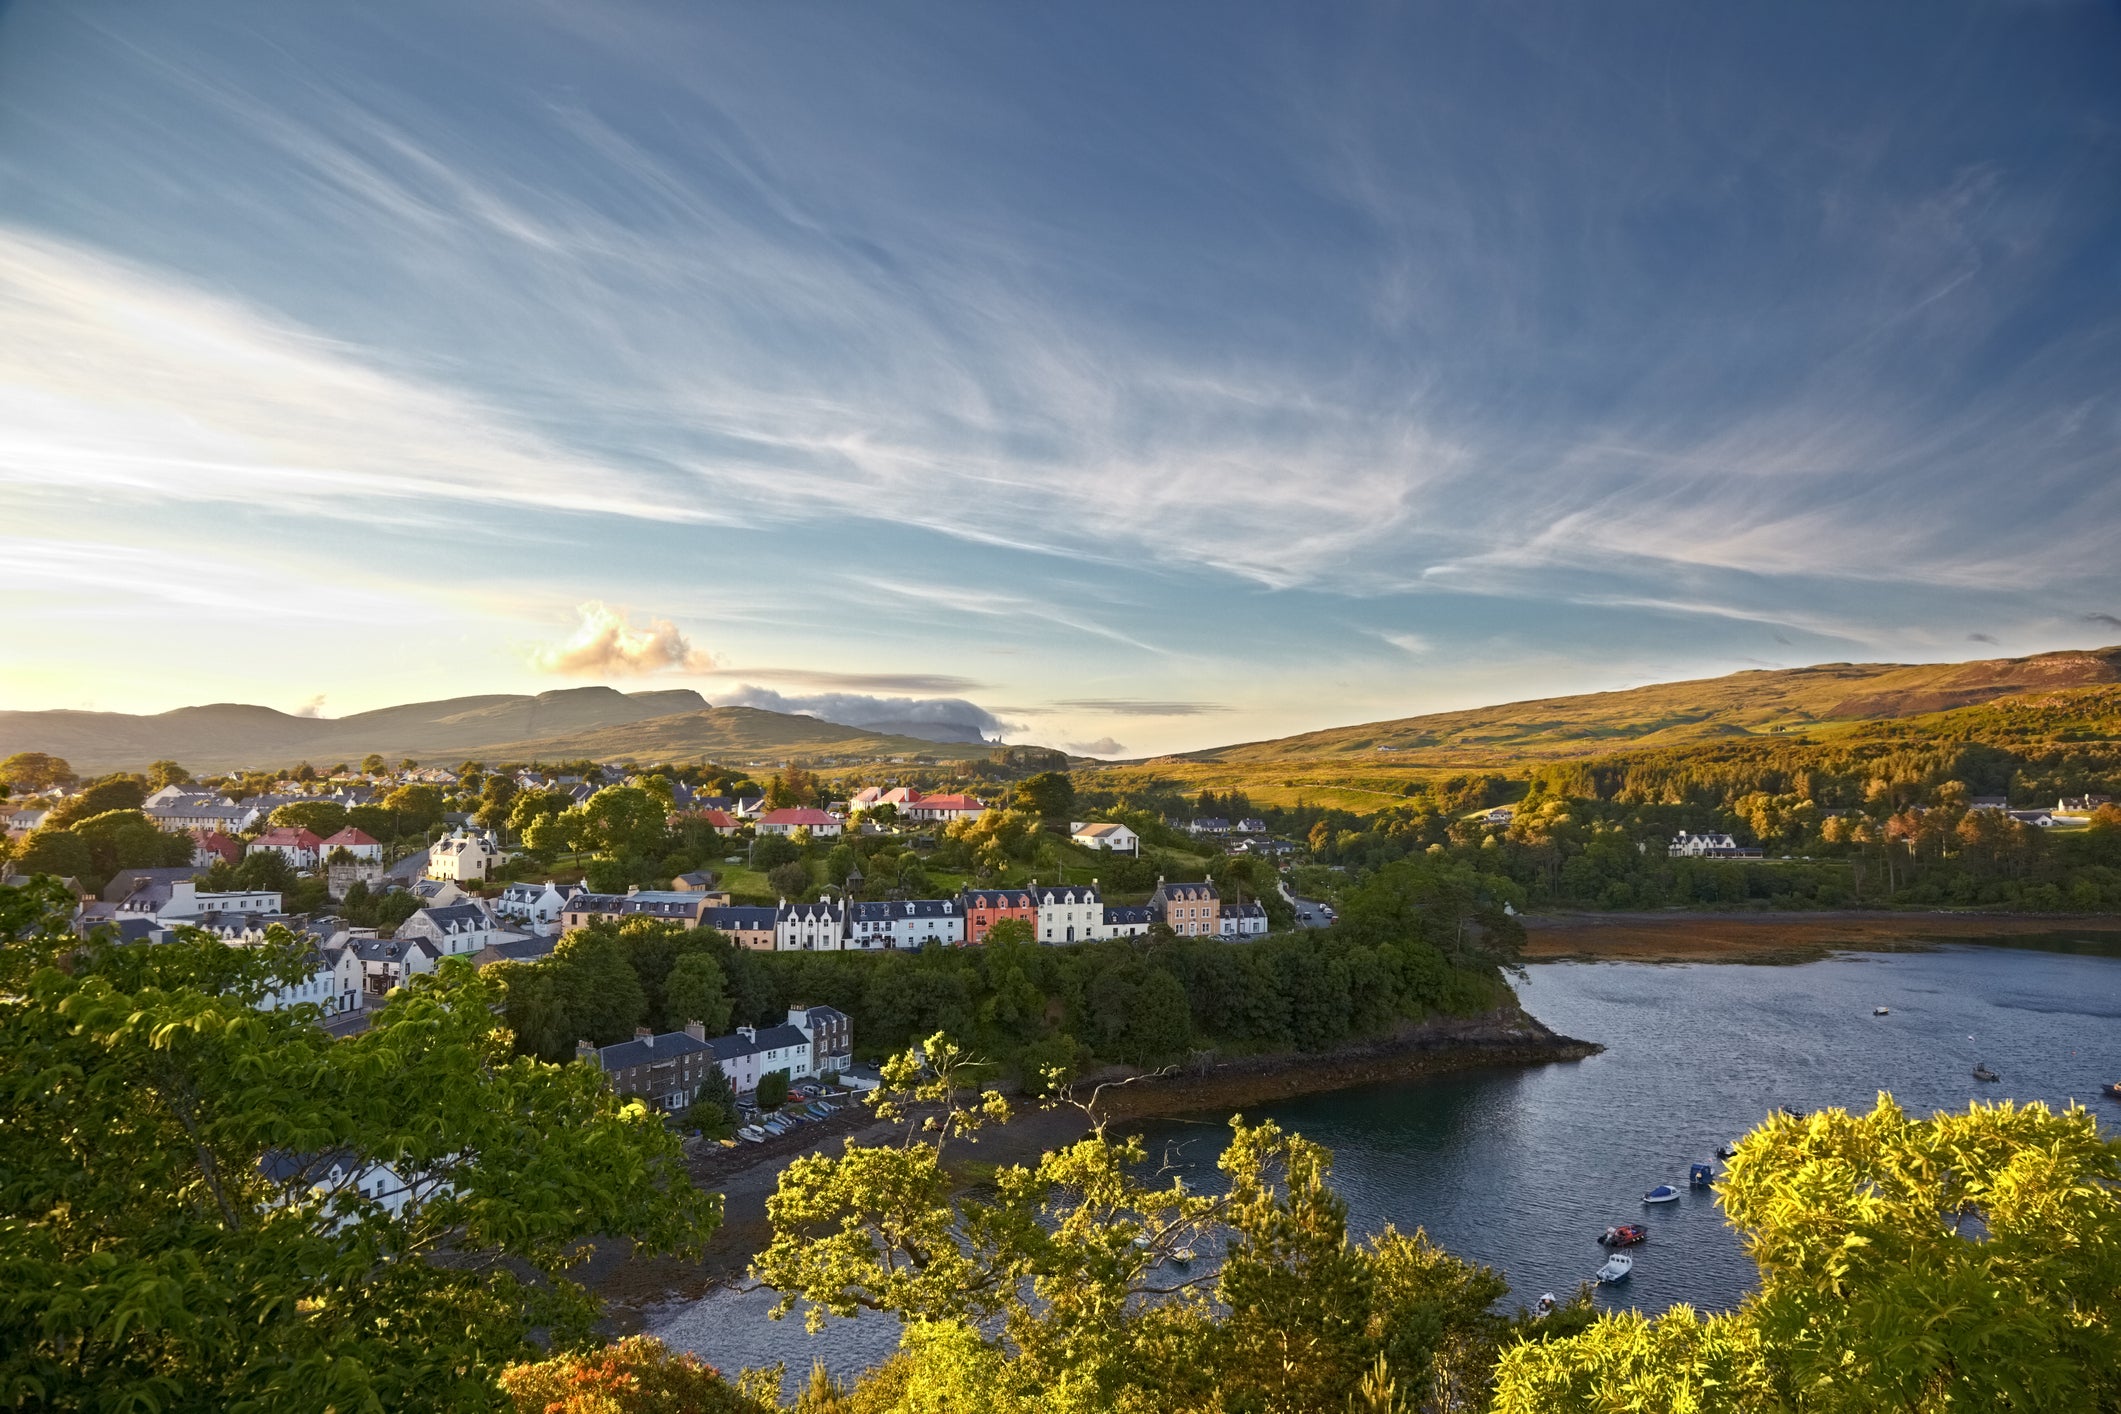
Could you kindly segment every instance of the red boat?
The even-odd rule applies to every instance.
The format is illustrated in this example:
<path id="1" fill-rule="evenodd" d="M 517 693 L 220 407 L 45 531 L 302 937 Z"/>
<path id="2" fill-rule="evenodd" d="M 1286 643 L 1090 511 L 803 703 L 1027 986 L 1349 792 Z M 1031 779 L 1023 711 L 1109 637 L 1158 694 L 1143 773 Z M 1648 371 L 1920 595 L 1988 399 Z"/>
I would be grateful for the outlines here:
<path id="1" fill-rule="evenodd" d="M 1646 1241 L 1649 1234 L 1646 1226 L 1638 1224 L 1621 1224 L 1607 1229 L 1599 1239 L 1600 1244 L 1610 1247 L 1622 1247 L 1635 1245 Z"/>

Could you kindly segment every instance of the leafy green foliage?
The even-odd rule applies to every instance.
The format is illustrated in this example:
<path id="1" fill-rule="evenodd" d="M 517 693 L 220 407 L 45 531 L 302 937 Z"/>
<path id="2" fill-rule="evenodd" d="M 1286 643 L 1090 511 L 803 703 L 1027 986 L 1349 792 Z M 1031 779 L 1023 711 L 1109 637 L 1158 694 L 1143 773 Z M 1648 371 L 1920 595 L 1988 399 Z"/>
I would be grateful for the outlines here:
<path id="1" fill-rule="evenodd" d="M 67 926 L 71 902 L 52 884 L 0 891 L 0 1250 L 0 1404 L 63 1408 L 320 1410 L 494 1408 L 498 1368 L 531 1354 L 538 1329 L 569 1347 L 587 1340 L 598 1304 L 566 1276 L 584 1237 L 619 1233 L 662 1251 L 694 1248 L 715 1221 L 716 1201 L 692 1188 L 660 1120 L 636 1105 L 620 1105 L 591 1070 L 512 1057 L 494 1016 L 495 991 L 459 958 L 393 996 L 367 1032 L 336 1042 L 314 1025 L 308 1008 L 258 1011 L 260 995 L 303 974 L 302 945 L 282 933 L 260 949 L 231 948 L 200 934 L 151 948 L 79 941 Z M 316 1169 L 281 1182 L 264 1165 L 273 1156 L 345 1155 L 385 1163 L 411 1199 L 397 1214 L 370 1193 L 314 1188 Z"/>
<path id="2" fill-rule="evenodd" d="M 2102 1141 L 2089 1113 L 2005 1104 L 1914 1121 L 1883 1096 L 1868 1116 L 1829 1111 L 1800 1120 L 1777 1115 L 1741 1143 L 1718 1195 L 1761 1271 L 1761 1288 L 1735 1313 L 1703 1322 L 1681 1307 L 1650 1324 L 1635 1316 L 1607 1316 L 1575 1339 L 1511 1350 L 1501 1361 L 1499 1411 L 1786 1410 L 1831 1414 L 1887 1409 L 2102 1410 L 2121 1406 L 2121 1359 L 2110 1334 L 2121 1309 L 2121 1145 Z"/>
<path id="3" fill-rule="evenodd" d="M 790 1076 L 786 1070 L 773 1070 L 760 1076 L 754 1097 L 758 1106 L 761 1110 L 776 1110 L 789 1098 Z"/>

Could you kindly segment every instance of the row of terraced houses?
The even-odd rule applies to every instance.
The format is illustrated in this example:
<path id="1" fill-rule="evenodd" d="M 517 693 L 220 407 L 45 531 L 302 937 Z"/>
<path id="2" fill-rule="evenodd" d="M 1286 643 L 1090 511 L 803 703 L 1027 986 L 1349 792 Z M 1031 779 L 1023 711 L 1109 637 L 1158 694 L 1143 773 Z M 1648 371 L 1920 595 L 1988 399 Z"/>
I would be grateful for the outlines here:
<path id="1" fill-rule="evenodd" d="M 1270 924 L 1261 903 L 1223 899 L 1214 883 L 1161 881 L 1145 905 L 1122 905 L 1105 902 L 1098 884 L 1032 884 L 1009 888 L 968 889 L 953 898 L 865 901 L 829 896 L 810 903 L 783 900 L 776 906 L 730 905 L 726 893 L 639 891 L 626 895 L 575 894 L 565 902 L 560 922 L 568 932 L 598 920 L 646 916 L 719 930 L 739 946 L 762 951 L 914 950 L 929 944 L 978 945 L 1005 918 L 1025 922 L 1039 943 L 1061 945 L 1143 934 L 1159 922 L 1179 936 L 1242 939 L 1265 935 Z"/>

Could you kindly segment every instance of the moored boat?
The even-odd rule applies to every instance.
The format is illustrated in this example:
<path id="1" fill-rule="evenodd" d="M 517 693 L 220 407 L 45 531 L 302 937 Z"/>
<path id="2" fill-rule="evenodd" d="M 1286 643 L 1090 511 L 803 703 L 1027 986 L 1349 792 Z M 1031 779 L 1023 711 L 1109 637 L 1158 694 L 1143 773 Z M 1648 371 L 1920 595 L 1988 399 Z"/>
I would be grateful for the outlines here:
<path id="1" fill-rule="evenodd" d="M 1624 1254 L 1615 1252 L 1597 1272 L 1596 1279 L 1599 1284 L 1613 1284 L 1627 1279 L 1632 1273 L 1632 1259 Z"/>
<path id="2" fill-rule="evenodd" d="M 1605 1230 L 1598 1240 L 1603 1245 L 1610 1247 L 1622 1247 L 1636 1245 L 1645 1241 L 1649 1234 L 1647 1227 L 1641 1224 L 1618 1224 Z"/>
<path id="3" fill-rule="evenodd" d="M 1971 1072 L 1973 1077 L 1978 1081 L 1985 1082 L 1996 1082 L 2000 1080 L 2000 1076 L 1983 1063 L 1977 1063 Z"/>
<path id="4" fill-rule="evenodd" d="M 1873 1016 L 1885 1016 L 1890 1014 L 1889 1008 L 1882 1005 L 1873 1007 Z"/>
<path id="5" fill-rule="evenodd" d="M 1642 1201 L 1646 1204 L 1656 1204 L 1676 1201 L 1680 1195 L 1676 1188 L 1668 1184 L 1660 1184 L 1645 1193 Z"/>
<path id="6" fill-rule="evenodd" d="M 2104 1091 L 2110 1098 L 2121 1099 L 2121 1082 L 2113 1082 L 2104 1087 Z"/>
<path id="7" fill-rule="evenodd" d="M 1714 1175 L 1712 1166 L 1705 1163 L 1693 1163 L 1689 1170 L 1689 1182 L 1691 1186 L 1699 1188 L 1709 1187 L 1713 1183 Z"/>

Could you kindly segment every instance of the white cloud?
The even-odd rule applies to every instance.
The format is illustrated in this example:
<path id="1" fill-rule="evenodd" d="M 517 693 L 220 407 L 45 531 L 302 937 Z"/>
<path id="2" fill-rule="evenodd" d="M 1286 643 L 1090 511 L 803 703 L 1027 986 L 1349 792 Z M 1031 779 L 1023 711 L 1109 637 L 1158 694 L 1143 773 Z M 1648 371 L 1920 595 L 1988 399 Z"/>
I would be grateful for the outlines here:
<path id="1" fill-rule="evenodd" d="M 1065 744 L 1067 750 L 1074 754 L 1087 756 L 1116 757 L 1124 754 L 1124 747 L 1109 735 L 1092 741 L 1082 742 L 1069 742 Z"/>
<path id="2" fill-rule="evenodd" d="M 658 618 L 639 626 L 629 622 L 625 610 L 613 608 L 600 601 L 588 601 L 577 606 L 579 622 L 574 634 L 564 643 L 536 651 L 531 664 L 543 671 L 572 676 L 595 677 L 630 677 L 672 671 L 698 674 L 712 669 L 715 661 L 709 653 L 695 648 L 672 621 Z"/>
<path id="3" fill-rule="evenodd" d="M 1007 723 L 971 701 L 952 697 L 892 697 L 840 692 L 790 696 L 771 689 L 747 684 L 714 693 L 717 705 L 747 706 L 777 712 L 810 716 L 842 725 L 923 735 L 932 730 L 957 729 L 957 735 L 938 739 L 992 738 L 1008 731 L 1022 730 L 1019 724 Z"/>

